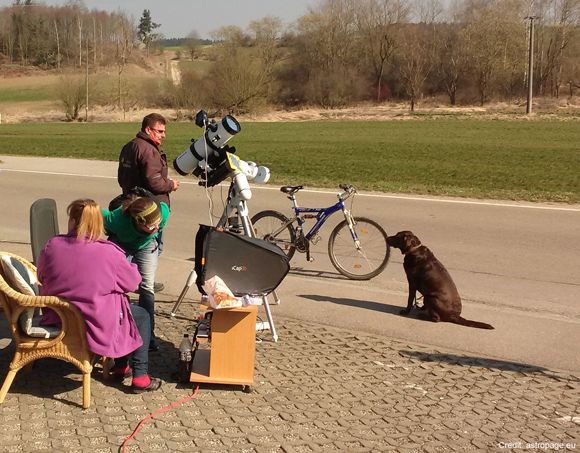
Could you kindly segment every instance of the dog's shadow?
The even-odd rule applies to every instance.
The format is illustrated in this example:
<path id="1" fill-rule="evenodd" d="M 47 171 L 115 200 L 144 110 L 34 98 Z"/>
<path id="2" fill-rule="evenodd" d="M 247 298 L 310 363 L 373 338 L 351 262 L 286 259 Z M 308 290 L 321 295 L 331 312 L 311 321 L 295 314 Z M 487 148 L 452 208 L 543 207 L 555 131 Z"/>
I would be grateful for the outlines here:
<path id="1" fill-rule="evenodd" d="M 339 298 L 327 296 L 307 294 L 297 295 L 302 298 L 320 302 L 328 302 L 370 310 L 387 313 L 396 314 L 398 315 L 400 311 L 403 307 L 390 305 L 391 304 L 379 303 L 365 300 L 361 300 L 346 298 Z"/>

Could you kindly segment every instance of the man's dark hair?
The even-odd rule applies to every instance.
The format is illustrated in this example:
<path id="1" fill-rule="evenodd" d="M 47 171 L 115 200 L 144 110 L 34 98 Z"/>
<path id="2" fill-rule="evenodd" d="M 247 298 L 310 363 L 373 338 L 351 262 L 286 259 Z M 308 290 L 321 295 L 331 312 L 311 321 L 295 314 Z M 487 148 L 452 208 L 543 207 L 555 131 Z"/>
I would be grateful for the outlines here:
<path id="1" fill-rule="evenodd" d="M 156 124 L 160 123 L 161 124 L 166 125 L 166 120 L 161 114 L 155 113 L 151 113 L 143 118 L 141 129 L 144 132 L 146 128 L 153 128 Z"/>

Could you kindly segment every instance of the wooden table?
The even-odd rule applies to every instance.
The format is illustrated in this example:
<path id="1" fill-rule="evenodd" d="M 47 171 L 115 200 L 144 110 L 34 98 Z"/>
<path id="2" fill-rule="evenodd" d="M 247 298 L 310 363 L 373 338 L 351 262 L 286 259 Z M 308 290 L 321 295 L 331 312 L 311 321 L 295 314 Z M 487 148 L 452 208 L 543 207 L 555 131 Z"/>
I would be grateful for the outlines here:
<path id="1" fill-rule="evenodd" d="M 255 341 L 257 306 L 250 306 L 237 308 L 212 310 L 210 343 L 210 349 L 197 349 L 192 362 L 190 381 L 198 383 L 208 383 L 238 385 L 242 385 L 245 392 L 251 390 L 249 386 L 253 383 L 255 356 Z"/>

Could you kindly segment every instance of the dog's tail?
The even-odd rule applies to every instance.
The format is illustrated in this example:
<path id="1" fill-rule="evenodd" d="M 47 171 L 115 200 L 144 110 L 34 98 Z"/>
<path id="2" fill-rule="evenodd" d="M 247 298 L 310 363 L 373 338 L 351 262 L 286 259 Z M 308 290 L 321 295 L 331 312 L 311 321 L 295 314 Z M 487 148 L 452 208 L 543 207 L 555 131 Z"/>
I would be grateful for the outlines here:
<path id="1" fill-rule="evenodd" d="M 469 327 L 484 329 L 493 329 L 495 328 L 491 325 L 486 323 L 469 320 L 465 319 L 460 316 L 458 316 L 451 319 L 450 318 L 450 322 L 458 324 Z"/>

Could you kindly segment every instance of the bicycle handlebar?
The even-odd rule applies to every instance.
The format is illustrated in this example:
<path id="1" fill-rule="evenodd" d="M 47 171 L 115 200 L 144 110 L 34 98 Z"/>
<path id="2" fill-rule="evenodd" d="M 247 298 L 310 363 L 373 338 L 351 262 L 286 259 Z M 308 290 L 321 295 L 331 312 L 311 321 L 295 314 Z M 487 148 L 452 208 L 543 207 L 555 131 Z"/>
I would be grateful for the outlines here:
<path id="1" fill-rule="evenodd" d="M 339 186 L 344 192 L 340 194 L 338 194 L 338 197 L 342 200 L 344 200 L 348 198 L 352 195 L 356 193 L 356 191 L 355 187 L 349 184 L 340 184 Z"/>

